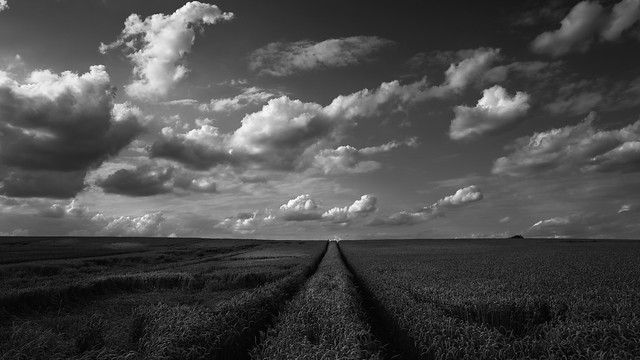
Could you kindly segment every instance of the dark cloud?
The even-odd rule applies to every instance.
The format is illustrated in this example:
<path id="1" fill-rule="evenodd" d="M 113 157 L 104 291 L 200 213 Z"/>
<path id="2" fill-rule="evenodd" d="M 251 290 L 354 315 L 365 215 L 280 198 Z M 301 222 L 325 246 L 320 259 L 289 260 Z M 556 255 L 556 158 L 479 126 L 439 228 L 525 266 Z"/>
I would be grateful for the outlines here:
<path id="1" fill-rule="evenodd" d="M 144 164 L 132 169 L 121 169 L 114 172 L 104 179 L 98 180 L 96 184 L 103 189 L 104 193 L 112 193 L 130 196 L 139 197 L 150 196 L 174 192 L 177 189 L 195 192 L 206 193 L 213 193 L 217 192 L 216 184 L 210 177 L 204 176 L 200 176 L 187 172 L 177 170 L 173 167 L 159 166 Z"/>
<path id="2" fill-rule="evenodd" d="M 25 198 L 36 197 L 42 197 L 60 199 L 71 198 L 86 188 L 85 179 L 86 171 L 80 171 L 65 172 L 55 171 L 25 171 L 17 169 L 10 172 L 2 178 L 0 185 L 0 194 L 11 197 Z"/>
<path id="3" fill-rule="evenodd" d="M 11 79 L 0 79 L 0 175 L 4 173 L 2 190 L 5 195 L 27 197 L 34 196 L 60 198 L 73 196 L 83 189 L 83 178 L 87 171 L 98 167 L 108 158 L 115 155 L 132 141 L 142 130 L 135 112 L 120 108 L 114 114 L 113 91 L 104 66 L 91 66 L 90 72 L 80 75 L 66 71 L 59 75 L 46 70 L 33 72 L 22 86 Z"/>
<path id="4" fill-rule="evenodd" d="M 170 182 L 173 177 L 173 168 L 168 167 L 162 168 L 155 168 L 151 166 L 140 166 L 133 169 L 120 169 L 109 175 L 107 178 L 97 181 L 97 185 L 102 188 L 105 193 L 112 193 L 130 196 L 150 196 L 172 192 L 173 188 Z"/>

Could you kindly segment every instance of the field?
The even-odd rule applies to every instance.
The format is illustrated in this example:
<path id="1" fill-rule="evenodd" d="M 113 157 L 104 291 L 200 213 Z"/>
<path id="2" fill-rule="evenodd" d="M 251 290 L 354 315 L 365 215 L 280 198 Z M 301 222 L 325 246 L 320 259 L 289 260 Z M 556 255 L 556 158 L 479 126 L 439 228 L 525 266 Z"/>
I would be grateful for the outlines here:
<path id="1" fill-rule="evenodd" d="M 553 240 L 457 240 L 303 241 L 107 238 L 0 238 L 0 359 L 431 359 L 640 359 L 640 243 L 629 241 Z"/>

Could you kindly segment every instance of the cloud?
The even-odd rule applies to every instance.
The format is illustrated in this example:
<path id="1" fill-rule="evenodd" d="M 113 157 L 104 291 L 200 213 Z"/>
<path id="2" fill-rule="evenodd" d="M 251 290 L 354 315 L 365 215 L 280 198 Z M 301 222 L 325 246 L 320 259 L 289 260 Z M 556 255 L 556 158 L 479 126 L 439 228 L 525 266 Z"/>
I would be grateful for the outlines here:
<path id="1" fill-rule="evenodd" d="M 554 57 L 558 57 L 570 52 L 575 51 L 585 52 L 588 48 L 591 42 L 592 36 L 600 27 L 601 17 L 603 10 L 602 6 L 596 2 L 582 1 L 573 7 L 569 14 L 562 20 L 560 29 L 553 31 L 543 33 L 537 36 L 531 45 L 533 51 L 539 53 L 548 54 Z"/>
<path id="2" fill-rule="evenodd" d="M 318 68 L 338 68 L 358 64 L 370 58 L 375 53 L 388 46 L 393 45 L 392 41 L 377 37 L 369 36 L 354 36 L 342 38 L 325 40 L 317 43 L 306 40 L 289 43 L 285 42 L 274 42 L 256 50 L 249 56 L 249 69 L 263 75 L 267 74 L 273 76 L 285 76 L 302 71 L 307 71 Z"/>
<path id="3" fill-rule="evenodd" d="M 111 236 L 161 236 L 165 235 L 162 228 L 163 222 L 166 220 L 162 212 L 155 212 L 136 217 L 127 216 L 113 217 L 107 217 L 102 214 L 98 214 L 93 217 L 92 221 L 98 224 L 103 224 L 103 226 L 97 233 L 98 235 Z"/>
<path id="4" fill-rule="evenodd" d="M 348 223 L 354 219 L 360 217 L 364 217 L 369 215 L 377 210 L 376 206 L 377 198 L 372 195 L 366 194 L 367 195 L 362 195 L 360 199 L 355 201 L 353 204 L 343 207 L 335 207 L 328 210 L 322 214 L 322 219 L 337 223 Z"/>
<path id="5" fill-rule="evenodd" d="M 8 9 L 9 7 L 8 2 L 7 4 L 7 0 L 0 0 L 0 12 Z"/>
<path id="6" fill-rule="evenodd" d="M 486 48 L 480 48 L 472 50 L 467 50 L 464 52 L 465 58 L 456 64 L 451 64 L 445 73 L 445 80 L 443 84 L 431 89 L 432 95 L 446 96 L 452 93 L 459 93 L 472 83 L 482 77 L 495 61 L 500 58 L 500 49 Z"/>
<path id="7" fill-rule="evenodd" d="M 304 194 L 290 200 L 285 204 L 281 205 L 279 209 L 281 218 L 286 221 L 299 221 L 318 220 L 322 218 L 322 213 L 321 208 L 309 194 Z"/>
<path id="8" fill-rule="evenodd" d="M 449 135 L 453 140 L 471 139 L 486 134 L 502 130 L 515 124 L 529 109 L 529 95 L 523 92 L 516 92 L 515 96 L 511 97 L 507 94 L 506 90 L 500 86 L 496 85 L 483 91 L 483 97 L 480 99 L 475 107 L 461 106 L 454 107 L 455 118 L 451 121 Z"/>
<path id="9" fill-rule="evenodd" d="M 240 127 L 231 133 L 223 134 L 216 127 L 205 125 L 184 134 L 175 134 L 170 128 L 164 131 L 164 137 L 151 146 L 151 155 L 179 161 L 192 168 L 199 169 L 207 169 L 223 164 L 229 164 L 237 166 L 249 164 L 269 169 L 282 170 L 304 170 L 310 166 L 314 157 L 319 151 L 332 147 L 343 138 L 347 128 L 354 126 L 356 119 L 378 115 L 383 109 L 393 109 L 422 100 L 429 96 L 423 80 L 402 86 L 398 81 L 382 83 L 378 89 L 372 90 L 365 89 L 349 95 L 336 97 L 327 107 L 316 103 L 293 100 L 286 96 L 271 99 L 258 111 L 245 116 Z"/>
<path id="10" fill-rule="evenodd" d="M 198 100 L 192 99 L 179 99 L 177 100 L 173 100 L 164 102 L 165 105 L 188 106 L 198 106 L 199 102 Z"/>
<path id="11" fill-rule="evenodd" d="M 85 179 L 86 171 L 49 171 L 13 169 L 4 176 L 0 185 L 0 194 L 8 196 L 22 198 L 41 197 L 59 199 L 72 198 L 86 188 Z"/>
<path id="12" fill-rule="evenodd" d="M 468 204 L 482 200 L 484 196 L 477 186 L 473 185 L 457 190 L 455 194 L 447 196 L 441 199 L 429 206 L 426 206 L 414 211 L 401 211 L 393 214 L 385 218 L 375 218 L 368 222 L 368 226 L 408 226 L 420 224 L 445 215 L 446 209 L 453 208 L 462 207 Z"/>
<path id="13" fill-rule="evenodd" d="M 133 140 L 142 130 L 138 117 L 133 108 L 113 104 L 113 89 L 104 65 L 90 66 L 90 71 L 81 75 L 67 71 L 58 75 L 48 70 L 33 71 L 22 84 L 6 76 L 0 76 L 0 150 L 0 193 L 9 196 L 67 198 L 72 197 L 84 189 L 84 177 L 87 171 L 98 167 L 108 158 L 117 154 Z"/>
<path id="14" fill-rule="evenodd" d="M 257 87 L 251 87 L 242 89 L 242 93 L 232 98 L 211 99 L 209 104 L 203 104 L 199 106 L 199 111 L 218 112 L 228 112 L 235 111 L 250 105 L 259 104 L 263 103 L 275 96 L 275 94 L 265 91 Z"/>
<path id="15" fill-rule="evenodd" d="M 537 133 L 529 137 L 521 137 L 508 147 L 513 151 L 509 155 L 499 158 L 494 162 L 492 172 L 499 175 L 520 176 L 527 176 L 550 172 L 634 172 L 640 170 L 640 120 L 621 129 L 607 130 L 599 130 L 593 126 L 596 114 L 592 113 L 579 124 Z"/>
<path id="16" fill-rule="evenodd" d="M 66 216 L 79 217 L 83 217 L 87 214 L 88 210 L 86 207 L 81 206 L 79 202 L 74 198 L 68 205 L 64 205 L 57 203 L 52 204 L 49 208 L 44 209 L 40 214 L 45 217 L 57 218 L 61 218 Z"/>
<path id="17" fill-rule="evenodd" d="M 133 62 L 135 79 L 125 89 L 128 95 L 143 100 L 148 100 L 166 96 L 171 89 L 181 80 L 186 77 L 189 70 L 182 62 L 185 54 L 190 52 L 195 40 L 195 31 L 205 25 L 210 25 L 220 21 L 233 19 L 233 13 L 222 13 L 217 6 L 195 1 L 187 3 L 170 15 L 160 14 L 154 14 L 142 20 L 138 14 L 132 14 L 126 19 L 124 28 L 116 41 L 110 44 L 101 44 L 100 49 L 102 53 L 115 48 L 124 47 L 128 58 Z"/>
<path id="18" fill-rule="evenodd" d="M 220 134 L 218 128 L 207 124 L 202 124 L 201 128 L 191 130 L 184 134 L 175 134 L 171 128 L 163 128 L 163 138 L 155 142 L 150 149 L 150 155 L 153 157 L 159 157 L 177 161 L 192 169 L 201 170 L 205 170 L 221 164 L 237 163 L 237 158 L 232 155 L 229 151 L 228 142 L 228 135 L 224 134 Z"/>
<path id="19" fill-rule="evenodd" d="M 434 209 L 439 208 L 437 209 L 452 207 L 456 207 L 464 205 L 468 203 L 479 201 L 483 199 L 483 195 L 480 191 L 476 185 L 472 185 L 467 187 L 457 190 L 455 194 L 447 196 L 439 200 L 429 208 Z"/>
<path id="20" fill-rule="evenodd" d="M 151 196 L 173 192 L 177 189 L 203 193 L 214 193 L 217 191 L 216 184 L 210 177 L 202 176 L 198 176 L 185 172 L 179 172 L 174 167 L 158 166 L 146 164 L 142 164 L 133 169 L 120 169 L 107 176 L 105 179 L 99 179 L 96 183 L 104 192 L 136 197 Z"/>
<path id="21" fill-rule="evenodd" d="M 597 107 L 604 99 L 603 95 L 597 92 L 588 91 L 582 92 L 576 94 L 563 91 L 561 87 L 559 96 L 556 100 L 546 105 L 544 108 L 553 114 L 563 114 L 578 115 L 587 113 Z"/>
<path id="22" fill-rule="evenodd" d="M 109 193 L 140 197 L 141 196 L 150 196 L 172 192 L 173 188 L 171 182 L 173 175 L 173 167 L 156 168 L 148 165 L 139 166 L 134 169 L 120 169 L 109 175 L 104 179 L 98 180 L 96 184 L 103 189 L 104 193 Z"/>
<path id="23" fill-rule="evenodd" d="M 590 1 L 583 1 L 575 5 L 567 16 L 561 22 L 561 27 L 556 30 L 542 33 L 535 38 L 531 45 L 533 52 L 559 57 L 571 52 L 585 52 L 590 46 L 595 35 L 599 34 L 603 41 L 613 41 L 618 39 L 625 30 L 631 27 L 640 20 L 640 0 L 623 0 L 615 5 L 609 15 L 599 3 Z"/>
<path id="24" fill-rule="evenodd" d="M 235 216 L 227 218 L 216 225 L 217 228 L 223 228 L 236 233 L 246 234 L 255 232 L 257 228 L 262 221 L 258 215 L 258 211 L 253 213 L 239 213 Z"/>
<path id="25" fill-rule="evenodd" d="M 612 13 L 606 24 L 601 31 L 601 35 L 604 40 L 611 41 L 617 40 L 621 36 L 622 32 L 634 25 L 636 22 L 640 21 L 640 0 L 622 0 L 613 7 Z"/>
<path id="26" fill-rule="evenodd" d="M 638 210 L 628 205 L 624 209 L 624 211 L 591 213 L 580 213 L 563 216 L 554 217 L 539 221 L 523 232 L 526 237 L 581 238 L 637 238 L 637 234 L 640 228 L 637 222 Z"/>
<path id="27" fill-rule="evenodd" d="M 320 171 L 326 175 L 365 173 L 377 170 L 381 168 L 381 164 L 378 162 L 364 159 L 368 156 L 391 151 L 401 146 L 418 147 L 417 138 L 408 138 L 405 142 L 392 141 L 381 145 L 359 149 L 349 145 L 339 147 L 335 149 L 325 149 L 321 150 L 314 156 L 311 168 Z"/>

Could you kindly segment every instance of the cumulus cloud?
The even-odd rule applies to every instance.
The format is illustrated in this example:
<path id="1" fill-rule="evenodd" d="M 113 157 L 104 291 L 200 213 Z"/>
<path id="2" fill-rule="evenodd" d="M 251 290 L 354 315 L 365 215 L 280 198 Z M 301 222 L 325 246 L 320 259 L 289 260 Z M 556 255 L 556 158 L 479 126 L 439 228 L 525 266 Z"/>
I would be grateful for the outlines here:
<path id="1" fill-rule="evenodd" d="M 561 27 L 557 30 L 545 32 L 537 36 L 535 40 L 531 43 L 531 47 L 534 52 L 558 57 L 571 52 L 585 52 L 590 46 L 596 34 L 599 34 L 603 41 L 613 41 L 618 39 L 624 31 L 633 26 L 640 18 L 640 0 L 623 0 L 615 5 L 609 15 L 599 3 L 591 1 L 583 1 L 575 5 L 567 16 L 561 22 Z"/>
<path id="2" fill-rule="evenodd" d="M 194 192 L 211 193 L 216 193 L 216 184 L 210 177 L 204 176 L 198 176 L 190 173 L 177 171 L 175 168 L 166 166 L 157 166 L 146 164 L 142 164 L 133 169 L 120 169 L 109 175 L 104 179 L 99 179 L 96 183 L 106 193 L 112 193 L 136 197 L 150 196 L 174 192 L 175 188 Z"/>
<path id="3" fill-rule="evenodd" d="M 526 176 L 555 171 L 604 172 L 634 172 L 640 170 L 640 120 L 621 129 L 607 130 L 600 130 L 594 127 L 595 114 L 592 113 L 579 124 L 537 133 L 529 137 L 521 137 L 508 147 L 513 151 L 509 155 L 499 158 L 494 162 L 492 172 L 496 174 L 515 176 Z"/>
<path id="4" fill-rule="evenodd" d="M 457 190 L 455 194 L 447 196 L 428 206 L 412 211 L 401 211 L 393 214 L 385 218 L 375 218 L 368 222 L 368 226 L 408 226 L 423 223 L 445 215 L 446 209 L 460 207 L 479 201 L 483 199 L 483 195 L 476 185 L 472 185 L 467 187 Z"/>
<path id="5" fill-rule="evenodd" d="M 273 76 L 285 76 L 297 72 L 311 70 L 317 68 L 335 68 L 358 64 L 368 59 L 375 53 L 392 44 L 392 41 L 372 36 L 353 36 L 343 38 L 326 40 L 319 42 L 314 42 L 306 40 L 294 42 L 274 42 L 256 50 L 249 56 L 249 67 L 252 71 Z"/>
<path id="6" fill-rule="evenodd" d="M 231 98 L 211 99 L 209 104 L 203 104 L 199 106 L 199 111 L 218 112 L 230 112 L 238 110 L 248 106 L 263 103 L 275 96 L 275 94 L 265 91 L 257 87 L 251 87 L 247 88 L 244 88 L 240 94 Z"/>
<path id="7" fill-rule="evenodd" d="M 304 194 L 290 200 L 285 204 L 281 205 L 279 209 L 281 218 L 286 221 L 297 221 L 318 220 L 322 218 L 322 213 L 321 208 L 309 194 Z"/>
<path id="8" fill-rule="evenodd" d="M 228 164 L 237 162 L 238 159 L 231 154 L 228 144 L 228 134 L 221 134 L 217 127 L 207 124 L 202 124 L 200 128 L 191 130 L 184 134 L 177 134 L 170 128 L 164 128 L 162 132 L 163 138 L 157 141 L 151 146 L 150 151 L 151 156 L 164 158 L 180 162 L 193 169 L 201 170 L 205 170 L 221 164 Z"/>
<path id="9" fill-rule="evenodd" d="M 40 214 L 45 217 L 60 218 L 67 216 L 78 217 L 82 217 L 86 215 L 88 211 L 88 209 L 80 204 L 75 198 L 69 204 L 65 205 L 57 203 L 52 204 L 49 208 L 44 209 Z"/>
<path id="10" fill-rule="evenodd" d="M 479 48 L 465 51 L 465 58 L 459 62 L 449 66 L 445 73 L 445 79 L 444 83 L 431 89 L 431 94 L 439 96 L 446 96 L 452 93 L 459 93 L 472 83 L 482 77 L 492 65 L 496 61 L 500 58 L 500 49 L 486 48 Z"/>
<path id="11" fill-rule="evenodd" d="M 322 214 L 322 219 L 337 223 L 347 223 L 358 217 L 364 217 L 376 211 L 377 198 L 369 194 L 360 196 L 362 197 L 350 205 L 343 207 L 335 207 L 328 210 Z"/>
<path id="12" fill-rule="evenodd" d="M 325 175 L 332 174 L 345 174 L 364 173 L 374 171 L 380 169 L 381 165 L 379 162 L 370 160 L 363 160 L 368 156 L 391 151 L 401 146 L 418 147 L 417 138 L 409 138 L 404 142 L 392 141 L 378 146 L 368 147 L 358 149 L 349 145 L 339 147 L 335 149 L 324 149 L 320 151 L 314 156 L 311 168 L 319 170 Z"/>
<path id="13" fill-rule="evenodd" d="M 622 32 L 634 25 L 636 22 L 640 21 L 640 0 L 622 0 L 613 7 L 611 15 L 601 31 L 601 35 L 604 40 L 611 41 L 617 40 L 621 36 Z"/>
<path id="14" fill-rule="evenodd" d="M 477 103 L 476 107 L 460 106 L 454 108 L 455 117 L 451 122 L 449 134 L 450 138 L 457 140 L 464 140 L 471 139 L 486 134 L 502 130 L 515 124 L 529 109 L 529 95 L 523 92 L 517 92 L 513 97 L 509 96 L 505 89 L 497 85 L 483 91 L 483 96 Z"/>
<path id="15" fill-rule="evenodd" d="M 98 224 L 103 224 L 103 227 L 97 233 L 98 235 L 113 236 L 163 236 L 163 231 L 162 227 L 163 223 L 166 219 L 161 212 L 155 212 L 136 217 L 127 216 L 113 217 L 108 217 L 102 214 L 95 215 L 91 220 Z"/>
<path id="16" fill-rule="evenodd" d="M 439 208 L 456 207 L 464 205 L 468 203 L 475 202 L 483 199 L 483 195 L 480 191 L 476 185 L 472 185 L 467 187 L 457 190 L 455 194 L 447 196 L 439 200 L 430 207 L 430 208 L 434 209 Z"/>
<path id="17" fill-rule="evenodd" d="M 0 12 L 5 10 L 9 8 L 9 6 L 7 2 L 7 0 L 0 0 Z"/>
<path id="18" fill-rule="evenodd" d="M 382 108 L 393 109 L 422 100 L 429 96 L 425 80 L 403 85 L 396 81 L 381 84 L 378 89 L 372 90 L 365 89 L 349 95 L 336 97 L 327 107 L 316 103 L 293 100 L 286 96 L 270 99 L 261 110 L 244 116 L 240 128 L 231 133 L 221 134 L 217 128 L 210 125 L 204 125 L 185 134 L 175 134 L 170 128 L 163 132 L 164 138 L 151 146 L 151 155 L 179 161 L 192 168 L 207 169 L 222 164 L 236 165 L 249 163 L 266 168 L 281 170 L 303 170 L 311 164 L 314 156 L 320 151 L 332 147 L 343 138 L 345 130 L 354 125 L 356 119 L 373 116 L 381 112 Z"/>
<path id="19" fill-rule="evenodd" d="M 259 226 L 262 221 L 258 215 L 258 212 L 254 212 L 252 213 L 239 213 L 235 216 L 227 218 L 222 221 L 216 225 L 217 228 L 221 228 L 226 229 L 235 233 L 246 234 L 255 232 L 256 228 Z"/>
<path id="20" fill-rule="evenodd" d="M 99 166 L 108 158 L 117 154 L 133 140 L 142 130 L 137 113 L 131 108 L 117 107 L 113 102 L 113 89 L 104 65 L 90 66 L 90 71 L 81 75 L 67 71 L 58 75 L 48 70 L 33 71 L 22 84 L 6 76 L 0 78 L 0 193 L 8 196 L 68 198 L 83 190 L 86 172 Z"/>
<path id="21" fill-rule="evenodd" d="M 195 1 L 187 3 L 170 15 L 160 14 L 151 15 L 143 20 L 136 14 L 132 14 L 126 19 L 124 28 L 116 41 L 110 44 L 101 44 L 100 49 L 102 53 L 115 48 L 124 47 L 128 58 L 133 62 L 135 79 L 125 89 L 128 95 L 140 99 L 153 99 L 165 96 L 179 81 L 186 77 L 189 70 L 182 62 L 185 54 L 190 52 L 195 40 L 195 31 L 205 25 L 210 25 L 220 21 L 229 20 L 233 18 L 233 13 L 223 13 L 217 6 Z"/>

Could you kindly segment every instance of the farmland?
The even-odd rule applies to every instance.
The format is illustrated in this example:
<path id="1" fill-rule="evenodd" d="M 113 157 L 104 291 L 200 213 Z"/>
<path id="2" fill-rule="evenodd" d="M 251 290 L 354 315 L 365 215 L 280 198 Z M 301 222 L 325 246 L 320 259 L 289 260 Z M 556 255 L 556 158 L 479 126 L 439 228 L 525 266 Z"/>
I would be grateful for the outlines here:
<path id="1" fill-rule="evenodd" d="M 632 241 L 607 241 L 547 239 L 463 240 L 303 241 L 109 238 L 8 238 L 0 240 L 0 359 L 399 359 L 632 359 L 640 357 L 640 245 Z"/>

